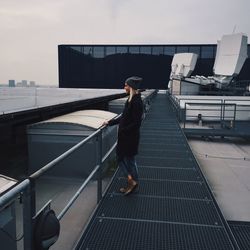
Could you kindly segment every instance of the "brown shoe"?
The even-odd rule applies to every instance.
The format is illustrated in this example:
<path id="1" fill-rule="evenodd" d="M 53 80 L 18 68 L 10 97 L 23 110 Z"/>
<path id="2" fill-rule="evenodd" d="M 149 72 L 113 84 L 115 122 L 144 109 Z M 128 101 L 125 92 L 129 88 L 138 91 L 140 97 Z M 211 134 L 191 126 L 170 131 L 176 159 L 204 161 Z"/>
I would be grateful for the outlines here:
<path id="1" fill-rule="evenodd" d="M 128 183 L 128 186 L 124 193 L 124 195 L 127 195 L 133 192 L 134 190 L 138 185 L 138 183 L 136 181 L 132 180 L 131 179 Z"/>
<path id="2" fill-rule="evenodd" d="M 122 188 L 124 187 L 120 188 L 119 190 L 121 193 L 125 193 L 127 191 L 128 187 Z"/>

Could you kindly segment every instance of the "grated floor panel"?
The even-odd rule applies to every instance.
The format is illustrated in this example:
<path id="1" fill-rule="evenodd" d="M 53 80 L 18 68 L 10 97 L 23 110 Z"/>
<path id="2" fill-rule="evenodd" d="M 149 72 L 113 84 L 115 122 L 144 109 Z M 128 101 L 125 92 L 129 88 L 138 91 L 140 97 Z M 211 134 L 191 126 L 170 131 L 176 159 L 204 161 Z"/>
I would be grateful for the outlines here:
<path id="1" fill-rule="evenodd" d="M 118 220 L 102 218 L 96 218 L 93 223 L 89 231 L 83 239 L 80 249 L 89 250 L 167 250 L 210 250 L 214 249 L 225 250 L 229 250 L 233 248 L 229 241 L 226 233 L 223 228 L 217 227 L 218 228 L 211 227 L 184 225 L 177 224 L 157 223 L 128 220 Z"/>
<path id="2" fill-rule="evenodd" d="M 168 148 L 164 148 L 166 147 L 163 148 L 158 150 L 152 149 L 145 149 L 141 148 L 139 152 L 140 156 L 142 157 L 146 156 L 157 157 L 162 157 L 162 156 L 166 158 L 170 158 L 185 159 L 190 156 L 190 152 L 186 150 L 184 151 L 178 151 L 168 150 Z"/>
<path id="3" fill-rule="evenodd" d="M 200 172 L 195 169 L 191 169 L 163 168 L 159 168 L 147 166 L 139 166 L 138 169 L 140 179 L 146 179 L 165 180 L 169 180 L 190 181 L 202 181 L 202 177 L 200 174 Z M 118 174 L 119 177 L 123 177 L 124 175 L 122 171 L 120 170 Z"/>
<path id="4" fill-rule="evenodd" d="M 187 200 L 183 199 L 163 198 L 147 197 L 138 195 L 124 196 L 120 194 L 116 195 L 112 194 L 108 194 L 105 200 L 101 205 L 99 210 L 97 216 L 101 217 L 122 218 L 140 220 L 146 220 L 162 222 L 182 223 L 191 224 L 195 224 L 217 226 L 223 225 L 217 213 L 215 208 L 213 202 L 209 201 L 199 200 Z"/>
<path id="5" fill-rule="evenodd" d="M 140 180 L 138 191 L 141 195 L 145 195 L 157 197 L 173 197 L 193 199 L 199 199 L 210 200 L 211 198 L 210 194 L 207 189 L 203 182 L 193 182 L 173 181 L 169 181 L 149 180 Z M 108 191 L 110 193 L 119 193 L 119 188 L 126 186 L 126 179 L 122 178 L 116 178 L 112 183 Z"/>
<path id="6" fill-rule="evenodd" d="M 153 137 L 141 137 L 140 139 L 140 143 L 157 143 L 155 142 L 162 144 L 160 143 L 173 144 L 180 144 L 184 143 L 184 142 L 183 138 L 179 137 L 161 137 L 157 138 L 157 140 Z"/>
<path id="7" fill-rule="evenodd" d="M 174 144 L 158 143 L 140 143 L 140 148 L 138 149 L 143 150 L 147 149 L 150 150 L 156 150 L 167 149 L 167 151 L 189 151 L 188 147 L 185 145 Z"/>
<path id="8" fill-rule="evenodd" d="M 139 155 L 139 156 L 136 157 L 138 165 L 147 166 L 165 167 L 174 168 L 195 168 L 197 167 L 195 163 L 192 158 L 187 158 L 189 159 L 183 158 L 175 158 L 159 157 L 145 156 L 143 157 Z"/>
<path id="9" fill-rule="evenodd" d="M 246 222 L 228 221 L 229 225 L 238 243 L 241 250 L 249 250 L 250 248 L 250 222 Z"/>

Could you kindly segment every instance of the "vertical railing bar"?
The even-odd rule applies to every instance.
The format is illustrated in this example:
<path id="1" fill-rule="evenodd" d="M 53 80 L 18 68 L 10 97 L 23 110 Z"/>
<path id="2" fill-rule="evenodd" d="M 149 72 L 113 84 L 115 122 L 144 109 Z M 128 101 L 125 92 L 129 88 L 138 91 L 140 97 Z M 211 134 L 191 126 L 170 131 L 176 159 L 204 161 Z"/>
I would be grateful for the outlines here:
<path id="1" fill-rule="evenodd" d="M 99 203 L 102 198 L 102 129 L 101 131 L 97 137 L 97 165 L 99 165 L 99 168 L 97 174 L 97 203 Z"/>
<path id="2" fill-rule="evenodd" d="M 34 209 L 34 208 L 32 204 L 32 194 L 31 181 L 30 184 L 28 187 L 27 186 L 23 193 L 23 225 L 24 243 L 24 249 L 27 250 L 32 250 L 33 248 L 33 223 L 32 219 L 34 211 L 31 210 Z"/>
<path id="3" fill-rule="evenodd" d="M 236 102 L 234 105 L 235 110 L 234 108 L 234 117 L 233 124 L 233 128 L 235 128 L 236 112 L 237 106 Z"/>
<path id="4" fill-rule="evenodd" d="M 184 116 L 184 127 L 185 129 L 186 119 L 186 101 L 185 103 Z"/>

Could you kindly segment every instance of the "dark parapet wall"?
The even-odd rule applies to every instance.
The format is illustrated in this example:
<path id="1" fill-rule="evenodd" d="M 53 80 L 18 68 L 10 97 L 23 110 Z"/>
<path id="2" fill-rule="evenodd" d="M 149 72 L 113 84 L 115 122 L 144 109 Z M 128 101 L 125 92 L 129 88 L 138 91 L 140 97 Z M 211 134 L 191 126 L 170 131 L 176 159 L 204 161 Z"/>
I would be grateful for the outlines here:
<path id="1" fill-rule="evenodd" d="M 180 53 L 189 52 L 198 54 L 198 60 L 193 75 L 198 75 L 209 76 L 213 75 L 213 67 L 216 51 L 216 45 L 58 45 L 59 74 L 59 88 L 106 88 L 117 89 L 122 88 L 126 78 L 133 75 L 141 76 L 144 80 L 142 84 L 141 88 L 158 89 L 166 89 L 168 84 L 169 78 L 171 71 L 171 64 L 174 53 Z M 249 57 L 246 61 L 238 78 L 241 80 L 250 80 L 249 64 L 250 66 L 250 54 Z M 248 45 L 248 52 L 250 53 L 250 45 Z"/>

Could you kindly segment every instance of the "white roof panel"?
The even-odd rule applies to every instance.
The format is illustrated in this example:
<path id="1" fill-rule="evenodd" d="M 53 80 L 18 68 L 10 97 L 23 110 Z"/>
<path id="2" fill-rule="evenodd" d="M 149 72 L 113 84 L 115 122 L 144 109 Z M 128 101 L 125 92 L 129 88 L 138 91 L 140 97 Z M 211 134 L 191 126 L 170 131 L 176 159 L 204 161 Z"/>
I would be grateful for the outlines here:
<path id="1" fill-rule="evenodd" d="M 78 111 L 61 116 L 57 117 L 44 121 L 35 124 L 32 126 L 37 126 L 40 124 L 44 124 L 59 123 L 64 124 L 62 123 L 75 124 L 90 127 L 94 129 L 97 129 L 102 126 L 103 122 L 111 119 L 118 115 L 116 114 L 111 112 L 99 110 L 81 110 L 83 111 Z"/>
<path id="2" fill-rule="evenodd" d="M 17 181 L 9 177 L 2 175 L 0 175 L 0 194 L 4 192 L 17 183 Z"/>

